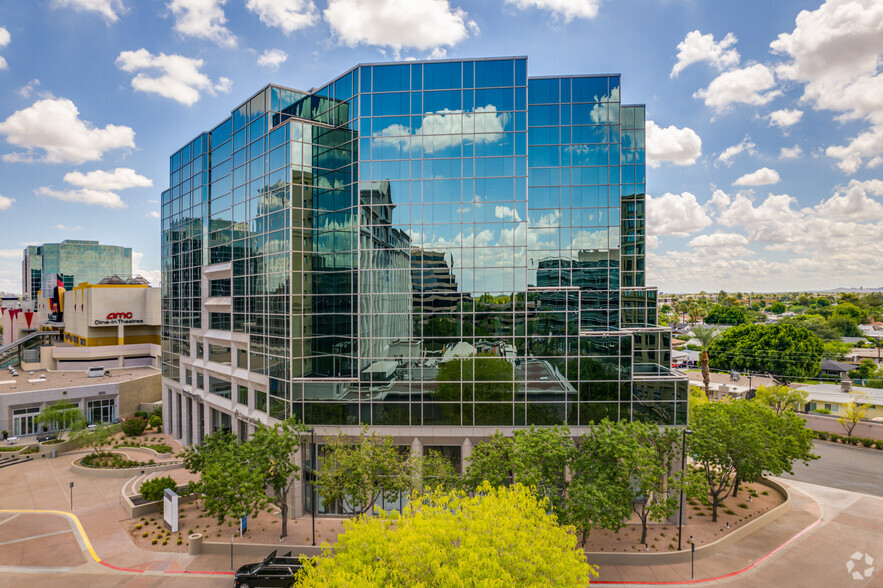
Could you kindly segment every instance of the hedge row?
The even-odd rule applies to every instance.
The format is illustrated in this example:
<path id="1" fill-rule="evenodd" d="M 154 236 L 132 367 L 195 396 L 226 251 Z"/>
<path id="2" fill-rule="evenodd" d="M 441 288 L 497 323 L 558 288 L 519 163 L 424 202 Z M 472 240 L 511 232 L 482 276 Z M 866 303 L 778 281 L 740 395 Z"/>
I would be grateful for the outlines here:
<path id="1" fill-rule="evenodd" d="M 860 445 L 869 448 L 873 448 L 883 450 L 883 440 L 879 440 L 859 437 L 849 437 L 835 433 L 831 433 L 823 431 L 813 431 L 816 437 L 821 440 L 831 441 L 845 444 L 849 444 L 858 446 Z"/>

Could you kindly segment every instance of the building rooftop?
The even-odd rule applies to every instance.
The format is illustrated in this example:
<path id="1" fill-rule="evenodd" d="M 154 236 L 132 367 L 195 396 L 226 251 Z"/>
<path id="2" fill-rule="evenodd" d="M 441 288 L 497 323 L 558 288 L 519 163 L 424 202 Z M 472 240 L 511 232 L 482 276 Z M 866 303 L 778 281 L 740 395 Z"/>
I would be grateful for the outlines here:
<path id="1" fill-rule="evenodd" d="M 128 367 L 105 370 L 105 375 L 98 377 L 90 377 L 86 371 L 63 371 L 41 370 L 33 372 L 18 370 L 18 376 L 12 376 L 8 369 L 0 371 L 0 394 L 63 388 L 71 388 L 109 383 L 117 383 L 130 381 L 161 373 L 159 369 L 149 366 L 140 366 L 136 367 Z"/>
<path id="2" fill-rule="evenodd" d="M 868 399 L 863 402 L 874 405 L 883 405 L 883 389 L 872 388 L 857 386 L 852 386 L 852 394 L 842 391 L 840 384 L 818 384 L 814 385 L 804 386 L 800 389 L 807 392 L 809 400 L 816 401 L 825 401 L 839 403 L 846 402 L 857 393 L 860 393 Z"/>

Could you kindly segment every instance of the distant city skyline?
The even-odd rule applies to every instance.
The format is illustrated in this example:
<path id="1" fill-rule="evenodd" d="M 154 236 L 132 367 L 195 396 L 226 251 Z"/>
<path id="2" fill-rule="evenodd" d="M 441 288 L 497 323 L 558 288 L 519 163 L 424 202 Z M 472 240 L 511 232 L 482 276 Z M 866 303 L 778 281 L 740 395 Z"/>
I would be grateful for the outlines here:
<path id="1" fill-rule="evenodd" d="M 594 0 L 507 0 L 494 3 L 411 0 L 406 10 L 384 11 L 390 0 L 249 1 L 241 0 L 178 0 L 146 3 L 129 0 L 55 0 L 0 5 L 0 222 L 0 292 L 20 292 L 22 250 L 29 244 L 86 238 L 133 249 L 133 271 L 158 284 L 160 263 L 159 198 L 168 181 L 168 153 L 193 138 L 191 129 L 206 128 L 268 81 L 304 90 L 327 83 L 326 73 L 366 62 L 447 57 L 528 55 L 534 76 L 581 71 L 620 73 L 630 81 L 621 100 L 647 104 L 649 254 L 647 280 L 665 292 L 826 290 L 838 288 L 881 288 L 879 262 L 883 255 L 883 74 L 883 0 L 850 0 L 712 3 L 683 0 L 635 5 Z"/>

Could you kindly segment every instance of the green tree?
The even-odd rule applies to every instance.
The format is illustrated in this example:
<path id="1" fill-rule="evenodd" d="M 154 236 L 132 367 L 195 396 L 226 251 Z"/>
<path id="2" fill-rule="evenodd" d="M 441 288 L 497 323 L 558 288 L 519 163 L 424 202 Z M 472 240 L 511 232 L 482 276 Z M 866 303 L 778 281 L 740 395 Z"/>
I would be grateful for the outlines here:
<path id="1" fill-rule="evenodd" d="M 777 301 L 769 306 L 769 311 L 774 314 L 783 314 L 786 310 L 786 305 L 781 302 Z"/>
<path id="2" fill-rule="evenodd" d="M 400 514 L 382 513 L 376 517 L 363 517 L 347 522 L 334 547 L 324 544 L 322 556 L 307 561 L 299 579 L 300 586 L 354 586 L 377 587 L 438 586 L 589 586 L 590 578 L 597 575 L 595 568 L 586 562 L 585 554 L 577 547 L 574 535 L 565 527 L 561 527 L 542 501 L 538 500 L 530 490 L 520 484 L 498 488 L 485 483 L 476 495 L 470 496 L 461 491 L 445 492 L 437 491 L 413 497 Z"/>
<path id="3" fill-rule="evenodd" d="M 463 487 L 470 491 L 474 491 L 486 481 L 495 487 L 507 485 L 512 481 L 512 455 L 514 450 L 512 438 L 505 436 L 501 433 L 493 433 L 487 441 L 479 442 L 474 446 L 464 474 Z"/>
<path id="4" fill-rule="evenodd" d="M 701 404 L 709 403 L 708 397 L 700 387 L 691 385 L 689 388 L 689 410 L 691 414 L 695 408 Z"/>
<path id="5" fill-rule="evenodd" d="M 636 439 L 636 447 L 630 454 L 626 462 L 626 470 L 631 480 L 631 493 L 629 501 L 635 514 L 641 522 L 641 543 L 646 543 L 648 521 L 661 522 L 670 517 L 678 510 L 679 493 L 682 489 L 687 497 L 698 496 L 705 487 L 701 478 L 688 472 L 674 471 L 675 460 L 681 458 L 681 431 L 671 428 L 662 428 L 652 424 L 634 421 L 622 424 L 630 436 Z"/>
<path id="6" fill-rule="evenodd" d="M 776 416 L 787 410 L 795 411 L 807 402 L 807 393 L 803 390 L 791 388 L 787 386 L 777 385 L 779 386 L 761 386 L 757 389 L 756 394 L 755 401 L 773 410 Z"/>
<path id="7" fill-rule="evenodd" d="M 591 529 L 600 528 L 618 530 L 627 522 L 631 514 L 632 486 L 628 463 L 631 456 L 637 449 L 637 438 L 629 435 L 621 422 L 614 423 L 605 419 L 581 437 L 580 442 L 573 448 L 570 463 L 572 478 L 568 486 L 563 507 L 560 512 L 567 523 L 573 526 L 582 537 L 583 546 Z"/>
<path id="8" fill-rule="evenodd" d="M 693 328 L 694 337 L 700 341 L 701 347 L 700 361 L 704 387 L 707 398 L 711 401 L 710 382 L 710 372 L 709 367 L 710 363 L 709 352 L 714 341 L 719 335 L 719 331 L 713 328 L 699 325 Z"/>
<path id="9" fill-rule="evenodd" d="M 842 414 L 837 420 L 843 426 L 846 431 L 847 437 L 851 437 L 854 429 L 860 421 L 864 419 L 870 407 L 866 402 L 868 398 L 863 393 L 853 392 L 850 394 L 851 398 L 844 406 L 844 410 Z"/>
<path id="10" fill-rule="evenodd" d="M 744 310 L 738 307 L 734 306 L 729 307 L 720 305 L 714 305 L 709 311 L 703 320 L 707 324 L 714 324 L 737 325 L 744 324 L 747 320 Z"/>
<path id="11" fill-rule="evenodd" d="M 189 471 L 200 474 L 205 509 L 208 514 L 216 517 L 220 525 L 229 517 L 236 521 L 249 513 L 254 516 L 267 505 L 266 482 L 261 464 L 253 462 L 251 452 L 237 441 L 236 437 L 226 430 L 221 430 L 203 438 L 202 445 L 185 450 L 184 455 L 184 464 Z"/>
<path id="12" fill-rule="evenodd" d="M 351 437 L 341 433 L 326 440 L 325 451 L 316 480 L 317 493 L 327 505 L 340 502 L 357 514 L 363 514 L 369 511 L 381 494 L 388 500 L 393 501 L 403 492 L 412 488 L 414 481 L 406 458 L 393 443 L 391 437 L 378 435 L 374 432 L 369 434 L 368 427 L 364 427 L 358 437 Z"/>
<path id="13" fill-rule="evenodd" d="M 259 470 L 259 475 L 263 477 L 265 484 L 273 490 L 272 502 L 281 509 L 282 527 L 281 537 L 287 537 L 288 503 L 288 495 L 292 483 L 300 478 L 298 474 L 300 468 L 296 464 L 295 455 L 300 447 L 301 436 L 306 432 L 306 427 L 293 417 L 271 427 L 259 423 L 253 435 L 245 444 L 244 451 L 248 456 L 249 463 Z"/>
<path id="14" fill-rule="evenodd" d="M 165 489 L 177 490 L 177 484 L 174 479 L 169 476 L 164 476 L 151 479 L 142 483 L 139 490 L 142 498 L 147 501 L 157 501 L 162 499 Z"/>
<path id="15" fill-rule="evenodd" d="M 57 402 L 42 410 L 35 419 L 35 423 L 42 425 L 49 430 L 56 431 L 67 430 L 76 431 L 85 427 L 85 418 L 78 405 L 72 402 L 62 400 Z"/>
<path id="16" fill-rule="evenodd" d="M 852 347 L 841 341 L 825 341 L 823 349 L 823 358 L 838 361 L 843 361 L 848 353 Z"/>
<path id="17" fill-rule="evenodd" d="M 560 426 L 537 428 L 532 427 L 515 431 L 511 439 L 498 434 L 492 435 L 490 441 L 476 444 L 464 478 L 464 487 L 474 491 L 484 480 L 496 485 L 506 484 L 510 479 L 536 489 L 538 497 L 548 499 L 553 506 L 559 506 L 563 498 L 565 470 L 575 445 L 566 426 Z"/>
<path id="18" fill-rule="evenodd" d="M 787 378 L 813 378 L 819 373 L 823 347 L 822 341 L 805 328 L 789 323 L 770 325 L 743 325 L 726 330 L 710 344 L 709 351 L 711 358 L 711 367 L 716 369 L 772 373 Z"/>
<path id="19" fill-rule="evenodd" d="M 851 379 L 863 381 L 872 378 L 877 369 L 877 364 L 872 359 L 866 358 L 860 362 L 857 368 L 850 370 L 848 374 Z"/>
<path id="20" fill-rule="evenodd" d="M 81 429 L 76 431 L 71 435 L 71 439 L 76 441 L 79 445 L 91 448 L 95 453 L 99 453 L 112 442 L 114 436 L 119 430 L 119 425 L 112 425 L 104 423 L 99 423 L 92 429 Z"/>

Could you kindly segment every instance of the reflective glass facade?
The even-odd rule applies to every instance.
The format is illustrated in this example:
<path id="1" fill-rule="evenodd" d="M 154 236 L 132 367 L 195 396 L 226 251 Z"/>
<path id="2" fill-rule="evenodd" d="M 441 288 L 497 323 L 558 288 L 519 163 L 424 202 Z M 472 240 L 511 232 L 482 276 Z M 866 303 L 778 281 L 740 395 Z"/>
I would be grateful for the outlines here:
<path id="1" fill-rule="evenodd" d="M 527 58 L 360 65 L 311 94 L 269 85 L 234 111 L 230 117 L 171 156 L 170 189 L 163 193 L 163 374 L 177 388 L 200 381 L 244 414 L 294 415 L 314 425 L 515 426 L 566 423 L 577 426 L 606 417 L 684 425 L 687 413 L 687 380 L 670 372 L 669 334 L 656 326 L 656 291 L 644 284 L 644 107 L 621 105 L 619 75 L 529 78 Z"/>
<path id="2" fill-rule="evenodd" d="M 82 282 L 97 283 L 104 278 L 114 274 L 127 278 L 132 275 L 132 248 L 110 245 L 102 245 L 97 241 L 73 240 L 65 240 L 60 243 L 48 243 L 37 246 L 29 246 L 24 249 L 22 268 L 22 290 L 24 298 L 36 300 L 44 274 L 62 274 L 65 288 L 70 289 Z"/>

